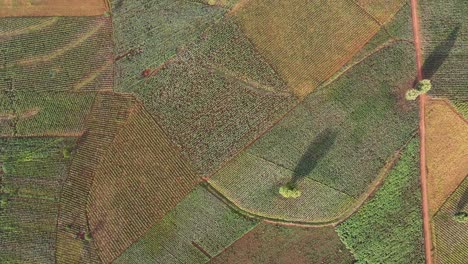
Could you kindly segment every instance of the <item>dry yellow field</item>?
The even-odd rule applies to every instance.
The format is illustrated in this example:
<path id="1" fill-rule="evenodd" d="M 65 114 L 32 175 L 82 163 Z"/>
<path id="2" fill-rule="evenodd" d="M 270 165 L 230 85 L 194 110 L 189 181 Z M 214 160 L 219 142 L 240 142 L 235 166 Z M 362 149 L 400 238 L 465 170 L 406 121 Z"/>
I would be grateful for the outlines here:
<path id="1" fill-rule="evenodd" d="M 361 48 L 373 37 L 380 28 L 379 23 L 366 13 L 364 9 L 351 0 L 318 1 L 300 0 L 281 1 L 261 0 L 253 0 L 249 1 L 241 1 L 232 14 L 243 30 L 259 51 L 269 62 L 272 66 L 288 83 L 297 96 L 304 97 L 338 70 Z"/>
<path id="2" fill-rule="evenodd" d="M 0 17 L 48 16 L 93 16 L 102 15 L 109 10 L 108 5 L 106 0 L 0 0 Z"/>
<path id="3" fill-rule="evenodd" d="M 389 21 L 400 8 L 409 1 L 403 0 L 355 0 L 355 2 L 366 10 L 370 15 L 376 19 L 381 23 L 384 24 Z"/>
<path id="4" fill-rule="evenodd" d="M 451 194 L 460 184 L 468 173 L 468 124 L 460 115 L 455 112 L 447 101 L 443 100 L 435 100 L 433 99 L 428 101 L 428 105 L 426 111 L 426 132 L 427 138 L 426 142 L 427 148 L 426 152 L 427 158 L 428 182 L 429 203 L 430 211 L 433 215 Z"/>

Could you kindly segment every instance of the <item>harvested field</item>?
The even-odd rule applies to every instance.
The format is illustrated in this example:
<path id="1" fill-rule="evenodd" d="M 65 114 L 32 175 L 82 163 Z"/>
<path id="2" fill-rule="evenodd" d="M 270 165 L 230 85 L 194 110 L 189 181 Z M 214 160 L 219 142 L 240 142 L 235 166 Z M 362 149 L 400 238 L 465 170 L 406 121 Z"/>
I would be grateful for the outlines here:
<path id="1" fill-rule="evenodd" d="M 459 212 L 468 212 L 468 178 L 465 179 L 451 196 L 447 200 L 433 218 L 435 242 L 435 258 L 437 263 L 464 264 L 468 258 L 468 234 L 467 223 L 461 223 L 454 220 L 454 215 Z"/>
<path id="2" fill-rule="evenodd" d="M 32 92 L 73 90 L 80 91 L 111 90 L 113 85 L 113 73 L 112 26 L 110 18 L 102 17 L 61 17 L 59 18 L 26 18 L 26 21 L 22 18 L 0 18 L 0 71 L 1 75 L 0 82 L 11 80 L 15 90 Z"/>
<path id="3" fill-rule="evenodd" d="M 116 54 L 116 91 L 127 91 L 132 90 L 144 81 L 141 73 L 146 69 L 155 69 L 171 58 L 176 55 L 177 50 L 197 39 L 203 31 L 216 21 L 220 19 L 227 10 L 219 5 L 205 5 L 196 1 L 176 0 L 134 0 L 130 1 L 116 0 L 112 2 L 115 48 Z"/>
<path id="4" fill-rule="evenodd" d="M 359 263 L 424 263 L 424 258 L 421 203 L 418 164 L 419 160 L 419 141 L 413 140 L 408 146 L 395 166 L 389 173 L 380 189 L 354 214 L 344 222 L 337 226 L 337 232 L 343 242 L 352 253 Z"/>
<path id="5" fill-rule="evenodd" d="M 212 257 L 217 255 L 234 242 L 257 225 L 257 222 L 246 218 L 234 211 L 211 194 L 202 187 L 198 187 L 191 193 L 158 223 L 153 226 L 140 240 L 135 243 L 120 256 L 114 263 L 118 264 L 127 263 L 205 263 Z"/>
<path id="6" fill-rule="evenodd" d="M 79 234 L 92 234 L 93 230 L 88 229 L 87 203 L 91 185 L 94 178 L 95 171 L 99 163 L 101 158 L 106 152 L 111 143 L 121 127 L 127 119 L 129 114 L 129 109 L 134 103 L 132 96 L 118 95 L 111 93 L 98 93 L 91 112 L 86 122 L 84 135 L 79 139 L 75 157 L 72 162 L 70 168 L 69 176 L 64 184 L 61 196 L 61 210 L 58 223 L 57 246 L 57 251 L 56 258 L 58 263 L 95 263 L 100 262 L 93 241 L 88 241 Z"/>
<path id="7" fill-rule="evenodd" d="M 426 108 L 426 153 L 427 161 L 428 183 L 429 206 L 431 214 L 435 214 L 440 207 L 450 195 L 460 184 L 468 173 L 468 123 L 463 117 L 456 113 L 447 101 L 434 99 L 428 101 Z"/>
<path id="8" fill-rule="evenodd" d="M 425 79 L 431 79 L 433 87 L 430 93 L 435 96 L 446 97 L 452 100 L 468 101 L 468 88 L 467 90 L 468 76 L 466 73 L 466 66 L 468 63 L 468 20 L 466 15 L 468 12 L 468 3 L 464 0 L 419 0 L 419 5 L 421 25 L 421 31 L 424 57 L 423 74 Z"/>
<path id="9" fill-rule="evenodd" d="M 236 21 L 241 25 L 243 30 L 259 51 L 288 83 L 293 92 L 300 97 L 304 97 L 311 92 L 319 85 L 330 77 L 347 62 L 378 32 L 380 25 L 374 20 L 360 7 L 350 0 L 320 1 L 297 0 L 285 1 L 252 0 L 246 3 L 235 14 Z M 387 10 L 390 14 L 399 10 Z"/>
<path id="10" fill-rule="evenodd" d="M 0 88 L 0 114 L 3 118 L 0 117 L 0 136 L 30 136 L 65 135 L 80 135 L 84 130 L 84 125 L 85 119 L 90 110 L 95 97 L 95 93 L 69 93 L 65 92 L 51 93 L 36 93 L 32 94 L 28 92 L 4 89 Z"/>
<path id="11" fill-rule="evenodd" d="M 283 115 L 295 103 L 295 99 L 288 91 L 286 86 L 264 60 L 259 56 L 237 26 L 228 19 L 220 22 L 205 32 L 198 43 L 192 44 L 182 51 L 169 63 L 157 71 L 153 76 L 146 78 L 145 83 L 126 90 L 133 92 L 141 98 L 149 112 L 158 118 L 163 129 L 182 149 L 185 155 L 190 158 L 201 174 L 210 174 L 223 163 L 251 142 Z"/>
<path id="12" fill-rule="evenodd" d="M 370 16 L 376 19 L 379 23 L 384 24 L 391 20 L 394 14 L 404 5 L 409 1 L 406 0 L 352 0 L 360 6 L 366 10 Z"/>
<path id="13" fill-rule="evenodd" d="M 88 204 L 89 222 L 93 238 L 99 250 L 100 259 L 105 263 L 110 263 L 134 242 L 138 240 L 152 225 L 160 220 L 189 193 L 199 180 L 182 156 L 179 149 L 172 144 L 159 126 L 145 110 L 142 105 L 138 104 L 132 110 L 126 122 L 114 139 L 103 157 L 95 174 Z"/>
<path id="14" fill-rule="evenodd" d="M 27 0 L 0 0 L 0 17 L 26 17 L 30 16 L 33 17 L 56 16 L 98 16 L 103 14 L 108 11 L 107 0 Z"/>
<path id="15" fill-rule="evenodd" d="M 332 227 L 314 228 L 306 228 L 277 226 L 261 223 L 229 247 L 219 255 L 213 258 L 209 263 L 212 264 L 300 264 L 320 264 L 324 263 L 343 264 L 352 264 L 354 259 L 342 243 Z"/>
<path id="16" fill-rule="evenodd" d="M 0 140 L 0 263 L 54 263 L 54 258 L 56 242 L 56 227 L 60 196 L 60 189 L 66 177 L 72 155 L 67 156 L 63 155 L 64 150 L 74 148 L 76 138 L 9 138 Z"/>
<path id="17" fill-rule="evenodd" d="M 247 153 L 244 153 L 230 162 L 230 164 L 222 169 L 209 180 L 210 184 L 228 199 L 243 210 L 253 214 L 269 218 L 291 221 L 306 222 L 323 223 L 335 221 L 355 202 L 354 198 L 344 193 L 338 191 L 328 186 L 307 178 L 298 183 L 298 189 L 302 190 L 302 196 L 296 199 L 286 199 L 279 194 L 279 188 L 289 182 L 294 176 L 294 171 L 282 167 Z"/>

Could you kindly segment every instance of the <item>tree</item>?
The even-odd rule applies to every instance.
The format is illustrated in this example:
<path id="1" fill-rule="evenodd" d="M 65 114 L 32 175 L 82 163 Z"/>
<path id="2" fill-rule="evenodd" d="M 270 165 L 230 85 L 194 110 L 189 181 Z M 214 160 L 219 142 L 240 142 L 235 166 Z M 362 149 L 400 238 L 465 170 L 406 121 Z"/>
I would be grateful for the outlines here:
<path id="1" fill-rule="evenodd" d="M 466 212 L 461 211 L 456 213 L 455 213 L 453 217 L 454 220 L 461 223 L 467 223 L 468 221 L 468 213 Z"/>
<path id="2" fill-rule="evenodd" d="M 414 89 L 411 89 L 407 91 L 405 97 L 408 100 L 416 100 L 417 97 L 421 94 L 418 90 Z"/>
<path id="3" fill-rule="evenodd" d="M 302 192 L 300 190 L 299 191 L 295 185 L 289 183 L 285 185 L 280 187 L 279 192 L 283 197 L 288 198 L 297 198 L 301 196 Z"/>
<path id="4" fill-rule="evenodd" d="M 420 81 L 419 82 L 417 86 L 417 87 L 421 94 L 422 93 L 427 93 L 430 89 L 431 91 L 432 86 L 431 81 L 427 79 L 425 79 Z"/>

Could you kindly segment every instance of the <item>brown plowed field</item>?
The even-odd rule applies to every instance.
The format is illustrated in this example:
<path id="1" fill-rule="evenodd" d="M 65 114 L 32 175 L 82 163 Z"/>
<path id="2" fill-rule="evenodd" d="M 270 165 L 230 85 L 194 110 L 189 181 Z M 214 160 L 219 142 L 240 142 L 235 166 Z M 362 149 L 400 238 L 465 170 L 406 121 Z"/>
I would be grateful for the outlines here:
<path id="1" fill-rule="evenodd" d="M 108 5 L 106 0 L 0 0 L 0 17 L 4 17 L 47 16 L 95 16 L 102 15 L 109 10 Z"/>

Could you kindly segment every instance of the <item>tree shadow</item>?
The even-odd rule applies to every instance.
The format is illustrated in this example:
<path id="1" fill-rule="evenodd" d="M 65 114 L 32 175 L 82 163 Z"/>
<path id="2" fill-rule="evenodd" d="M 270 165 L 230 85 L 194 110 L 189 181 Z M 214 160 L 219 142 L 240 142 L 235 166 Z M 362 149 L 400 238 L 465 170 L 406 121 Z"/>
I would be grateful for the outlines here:
<path id="1" fill-rule="evenodd" d="M 457 211 L 461 211 L 468 203 L 468 188 L 466 188 L 457 205 Z"/>
<path id="2" fill-rule="evenodd" d="M 431 53 L 426 59 L 422 67 L 423 77 L 425 79 L 431 79 L 441 66 L 448 57 L 450 53 L 454 46 L 459 34 L 460 29 L 460 25 L 457 25 L 451 32 L 447 38 L 437 45 Z M 413 86 L 416 86 L 417 82 L 416 79 Z"/>
<path id="3" fill-rule="evenodd" d="M 338 133 L 331 128 L 327 128 L 316 136 L 314 140 L 310 143 L 306 151 L 302 156 L 300 160 L 294 169 L 291 181 L 288 184 L 291 186 L 295 186 L 299 180 L 303 178 L 309 174 L 317 165 L 317 163 L 321 160 L 334 144 Z"/>

